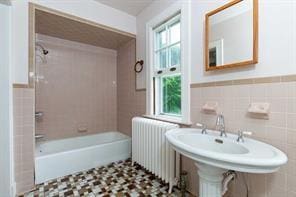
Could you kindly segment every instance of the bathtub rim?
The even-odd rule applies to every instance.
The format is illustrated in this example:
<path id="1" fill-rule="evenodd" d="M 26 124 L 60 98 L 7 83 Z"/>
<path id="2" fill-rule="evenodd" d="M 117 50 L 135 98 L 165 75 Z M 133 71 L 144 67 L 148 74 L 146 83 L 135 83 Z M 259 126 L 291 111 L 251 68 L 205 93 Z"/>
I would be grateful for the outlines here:
<path id="1" fill-rule="evenodd" d="M 65 138 L 61 139 L 53 140 L 44 141 L 43 143 L 49 142 L 52 141 L 57 141 L 74 138 L 88 137 L 91 136 L 108 133 L 118 133 L 124 136 L 126 138 L 122 139 L 116 140 L 104 143 L 94 145 L 90 146 L 83 147 L 81 148 L 77 148 L 65 151 L 51 153 L 43 155 L 38 155 L 37 151 L 36 151 L 38 146 L 39 146 L 37 142 L 35 146 L 35 150 L 34 152 L 35 156 L 34 159 L 36 160 L 42 158 L 46 158 L 51 156 L 55 156 L 61 154 L 72 153 L 77 151 L 78 150 L 88 150 L 99 146 L 106 145 L 110 144 L 115 143 L 126 141 L 131 141 L 131 137 L 125 134 L 118 131 L 109 131 L 111 132 L 106 132 L 94 134 L 82 136 L 77 136 L 69 138 Z"/>

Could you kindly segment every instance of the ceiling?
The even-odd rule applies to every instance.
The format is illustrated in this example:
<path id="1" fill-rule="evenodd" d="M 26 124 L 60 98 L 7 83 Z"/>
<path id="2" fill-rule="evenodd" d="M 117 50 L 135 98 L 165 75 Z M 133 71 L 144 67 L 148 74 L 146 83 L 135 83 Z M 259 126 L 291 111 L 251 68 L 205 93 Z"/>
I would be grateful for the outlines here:
<path id="1" fill-rule="evenodd" d="M 98 2 L 114 8 L 122 11 L 134 16 L 136 16 L 146 7 L 154 0 L 94 0 Z"/>
<path id="2" fill-rule="evenodd" d="M 67 40 L 74 41 L 91 45 L 115 50 L 125 43 L 134 38 L 123 34 L 100 27 L 76 20 L 47 12 L 36 9 L 35 28 L 35 32 L 38 33 Z"/>

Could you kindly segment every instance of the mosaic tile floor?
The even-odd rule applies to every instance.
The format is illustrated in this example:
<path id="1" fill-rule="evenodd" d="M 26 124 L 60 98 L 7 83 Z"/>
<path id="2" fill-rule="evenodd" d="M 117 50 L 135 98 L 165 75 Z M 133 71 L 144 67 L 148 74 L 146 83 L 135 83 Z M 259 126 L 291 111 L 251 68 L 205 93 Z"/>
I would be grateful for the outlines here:
<path id="1" fill-rule="evenodd" d="M 36 186 L 36 190 L 30 192 L 21 196 L 24 197 L 73 197 L 79 196 L 98 197 L 111 197 L 132 196 L 130 197 L 139 196 L 178 196 L 179 192 L 176 190 L 170 195 L 167 193 L 168 185 L 163 183 L 156 177 L 139 166 L 140 165 L 131 166 L 131 160 L 114 163 L 109 165 L 92 169 L 56 179 Z"/>

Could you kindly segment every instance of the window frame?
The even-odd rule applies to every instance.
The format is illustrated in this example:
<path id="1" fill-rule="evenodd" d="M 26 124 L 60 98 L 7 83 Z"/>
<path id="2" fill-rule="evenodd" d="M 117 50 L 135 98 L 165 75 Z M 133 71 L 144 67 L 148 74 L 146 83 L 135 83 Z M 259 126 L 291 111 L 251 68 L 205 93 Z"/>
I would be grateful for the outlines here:
<path id="1" fill-rule="evenodd" d="M 147 67 L 146 78 L 146 91 L 147 89 L 146 98 L 146 116 L 158 119 L 163 120 L 189 125 L 191 124 L 190 117 L 190 77 L 191 55 L 191 45 L 190 41 L 191 35 L 191 12 L 190 3 L 182 3 L 182 1 L 178 1 L 159 14 L 159 15 L 150 20 L 146 25 L 146 63 Z M 176 69 L 175 73 L 180 71 L 181 77 L 181 117 L 176 117 L 165 114 L 160 114 L 157 110 L 156 103 L 154 102 L 159 93 L 155 85 L 156 81 L 154 75 L 155 77 L 154 62 L 154 52 L 155 38 L 154 34 L 156 29 L 160 28 L 162 23 L 163 24 L 178 15 L 180 15 L 181 30 L 180 33 L 181 38 L 180 39 L 181 44 L 180 49 L 181 57 L 179 69 Z M 167 75 L 166 71 L 163 71 L 163 75 Z M 168 76 L 172 74 L 172 72 L 170 72 Z M 170 67 L 166 68 L 169 69 Z"/>
<path id="2" fill-rule="evenodd" d="M 175 66 L 176 68 L 176 65 L 171 65 L 170 54 L 170 50 L 173 46 L 180 45 L 180 49 L 181 51 L 181 15 L 182 14 L 178 13 L 174 16 L 165 21 L 155 28 L 153 28 L 154 34 L 154 43 L 153 47 L 154 55 L 164 50 L 166 51 L 166 64 L 169 66 L 164 69 L 158 68 L 158 70 L 168 71 L 169 68 Z M 180 25 L 180 40 L 176 42 L 172 43 L 171 44 L 170 37 L 171 39 L 170 29 L 168 29 L 177 23 L 179 23 Z M 166 40 L 166 44 L 165 46 L 157 47 L 158 48 L 154 47 L 158 45 L 157 33 L 162 31 L 165 30 Z M 156 61 L 154 58 L 154 69 L 157 69 L 155 62 Z M 178 65 L 178 67 L 181 66 L 181 56 L 180 58 L 180 65 Z"/>
<path id="3" fill-rule="evenodd" d="M 181 14 L 177 13 L 176 15 L 165 21 L 160 25 L 153 29 L 153 36 L 154 41 L 153 42 L 153 46 L 151 50 L 153 50 L 153 65 L 151 65 L 153 68 L 153 75 L 155 82 L 154 87 L 157 93 L 154 99 L 155 106 L 154 111 L 154 115 L 158 115 L 163 116 L 179 118 L 182 116 L 182 106 L 180 106 L 181 110 L 181 114 L 168 113 L 164 112 L 163 97 L 164 96 L 163 89 L 163 78 L 168 77 L 172 77 L 182 75 L 181 70 L 182 65 L 181 64 L 181 55 L 179 65 L 171 65 L 171 59 L 170 50 L 172 46 L 180 45 L 180 52 L 181 54 Z M 171 43 L 171 36 L 170 27 L 177 23 L 180 23 L 180 38 L 178 42 Z M 166 64 L 164 68 L 161 68 L 161 65 L 156 65 L 160 63 L 159 62 L 160 55 L 156 53 L 158 53 L 164 49 L 166 53 Z M 166 42 L 165 46 L 158 46 L 159 42 L 158 37 L 158 33 L 164 31 L 166 36 L 165 35 Z M 175 70 L 171 71 L 172 68 L 175 68 Z"/>

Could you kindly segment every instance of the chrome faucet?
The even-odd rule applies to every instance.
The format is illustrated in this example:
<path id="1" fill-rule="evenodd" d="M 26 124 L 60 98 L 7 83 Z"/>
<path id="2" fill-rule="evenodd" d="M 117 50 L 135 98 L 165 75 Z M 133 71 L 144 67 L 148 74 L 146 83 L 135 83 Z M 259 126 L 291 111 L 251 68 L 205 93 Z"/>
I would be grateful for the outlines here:
<path id="1" fill-rule="evenodd" d="M 202 129 L 201 132 L 203 134 L 207 134 L 207 128 L 205 124 L 197 123 L 196 122 L 196 126 Z"/>
<path id="2" fill-rule="evenodd" d="M 251 136 L 252 134 L 252 132 L 243 131 L 239 130 L 238 133 L 237 142 L 244 142 L 245 140 L 244 139 L 244 135 L 248 135 Z"/>
<path id="3" fill-rule="evenodd" d="M 225 131 L 225 125 L 224 116 L 221 114 L 220 113 L 217 117 L 216 124 L 216 130 L 220 131 L 220 136 L 225 137 L 227 137 L 227 135 Z"/>

